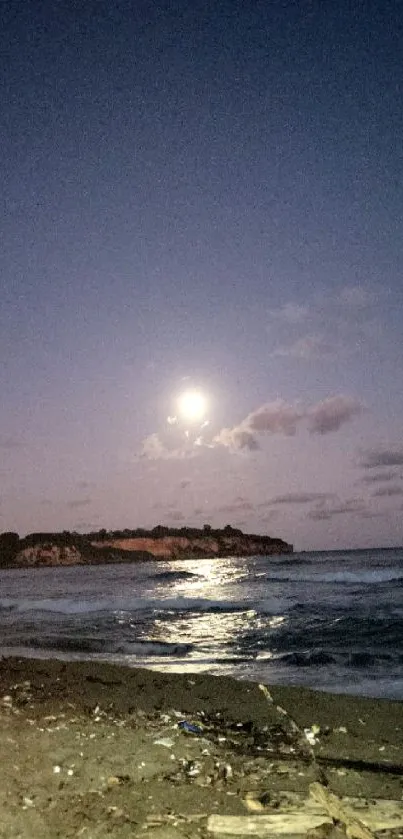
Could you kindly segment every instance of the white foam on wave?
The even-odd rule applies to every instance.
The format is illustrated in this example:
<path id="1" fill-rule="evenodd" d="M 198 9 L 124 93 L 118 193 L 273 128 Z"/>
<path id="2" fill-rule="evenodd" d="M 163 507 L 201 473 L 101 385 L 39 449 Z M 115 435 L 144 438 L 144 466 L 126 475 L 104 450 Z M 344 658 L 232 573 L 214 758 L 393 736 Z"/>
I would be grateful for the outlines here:
<path id="1" fill-rule="evenodd" d="M 0 599 L 0 609 L 21 612 L 46 612 L 72 615 L 94 613 L 107 613 L 111 614 L 148 612 L 240 612 L 249 610 L 249 604 L 244 601 L 220 600 L 205 598 L 192 598 L 184 597 L 166 598 L 132 597 L 106 597 L 101 599 L 88 600 L 75 598 L 54 598 L 32 599 L 27 598 L 15 599 L 6 598 Z"/>
<path id="2" fill-rule="evenodd" d="M 365 583 L 374 584 L 403 579 L 403 570 L 393 569 L 386 569 L 368 569 L 355 572 L 345 571 L 331 572 L 313 575 L 308 579 L 313 582 L 319 581 L 328 582 L 355 583 Z"/>
<path id="3" fill-rule="evenodd" d="M 343 571 L 345 570 L 322 572 L 315 572 L 306 574 L 291 576 L 289 572 L 277 572 L 271 576 L 269 572 L 265 574 L 266 582 L 291 582 L 295 584 L 308 582 L 313 583 L 323 582 L 324 583 L 347 583 L 356 584 L 360 583 L 369 584 L 375 584 L 398 580 L 403 580 L 403 570 L 390 568 L 378 569 L 365 569 L 357 571 Z"/>

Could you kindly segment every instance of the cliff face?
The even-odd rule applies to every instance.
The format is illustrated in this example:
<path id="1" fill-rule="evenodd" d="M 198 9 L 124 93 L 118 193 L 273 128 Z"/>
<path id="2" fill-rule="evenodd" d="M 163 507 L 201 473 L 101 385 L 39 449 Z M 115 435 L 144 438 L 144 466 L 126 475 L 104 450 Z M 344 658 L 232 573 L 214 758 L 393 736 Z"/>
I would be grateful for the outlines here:
<path id="1" fill-rule="evenodd" d="M 82 564 L 101 564 L 115 562 L 128 562 L 158 559 L 176 559 L 236 556 L 270 555 L 284 553 L 292 553 L 293 548 L 282 540 L 265 536 L 245 534 L 228 526 L 222 530 L 200 530 L 184 528 L 180 531 L 170 531 L 166 528 L 157 528 L 153 531 L 129 531 L 109 533 L 105 531 L 85 536 L 73 533 L 53 534 L 32 534 L 21 540 L 17 534 L 0 534 L 0 566 L 9 567 L 68 566 Z"/>
<path id="2" fill-rule="evenodd" d="M 26 548 L 18 552 L 13 564 L 18 567 L 62 566 L 68 566 L 82 564 L 86 561 L 76 546 L 61 546 L 45 544 L 39 544 L 34 546 Z"/>
<path id="3" fill-rule="evenodd" d="M 267 555 L 292 552 L 292 547 L 284 542 L 266 537 L 241 535 L 213 537 L 208 535 L 197 537 L 175 536 L 125 538 L 91 542 L 92 546 L 99 549 L 109 548 L 125 552 L 132 552 L 145 551 L 153 557 L 166 559 L 191 557 L 238 556 Z"/>

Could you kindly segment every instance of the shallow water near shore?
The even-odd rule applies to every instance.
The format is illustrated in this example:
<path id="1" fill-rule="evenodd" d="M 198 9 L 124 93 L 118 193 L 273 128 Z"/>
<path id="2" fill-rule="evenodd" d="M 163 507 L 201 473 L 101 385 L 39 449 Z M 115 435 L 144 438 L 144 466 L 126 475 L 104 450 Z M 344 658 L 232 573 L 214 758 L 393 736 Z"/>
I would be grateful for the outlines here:
<path id="1" fill-rule="evenodd" d="M 76 660 L 103 660 L 133 666 L 144 666 L 168 672 L 207 672 L 274 684 L 301 685 L 327 691 L 403 700 L 403 549 L 294 554 L 290 556 L 152 562 L 106 566 L 5 570 L 0 571 L 0 654 Z"/>

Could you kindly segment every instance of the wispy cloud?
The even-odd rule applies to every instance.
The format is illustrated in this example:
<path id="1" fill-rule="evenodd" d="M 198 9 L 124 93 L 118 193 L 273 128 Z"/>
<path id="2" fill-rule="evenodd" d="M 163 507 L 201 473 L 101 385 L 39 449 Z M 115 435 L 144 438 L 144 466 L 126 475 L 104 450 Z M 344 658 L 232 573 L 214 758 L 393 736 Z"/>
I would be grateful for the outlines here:
<path id="1" fill-rule="evenodd" d="M 403 465 L 403 450 L 399 447 L 393 447 L 389 448 L 373 448 L 363 453 L 362 459 L 360 465 L 365 469 L 370 469 L 382 467 L 390 467 Z"/>
<path id="2" fill-rule="evenodd" d="M 84 507 L 88 506 L 92 503 L 92 499 L 90 498 L 84 498 L 80 499 L 74 499 L 68 502 L 67 501 L 67 506 L 71 509 L 75 509 Z"/>
<path id="3" fill-rule="evenodd" d="M 362 413 L 363 407 L 359 401 L 351 397 L 339 395 L 328 398 L 320 402 L 308 411 L 310 433 L 323 435 L 331 432 L 338 431 L 340 427 Z"/>
<path id="4" fill-rule="evenodd" d="M 272 355 L 313 362 L 318 359 L 328 359 L 335 356 L 345 356 L 362 350 L 368 343 L 373 347 L 379 339 L 381 323 L 376 305 L 381 296 L 380 292 L 356 283 L 344 287 L 335 294 L 325 294 L 312 300 L 305 306 L 290 302 L 270 312 L 271 317 L 270 328 L 276 323 L 281 329 L 280 342 L 285 331 L 289 340 L 275 349 Z M 309 332 L 306 330 L 309 323 Z M 301 334 L 302 328 L 305 334 Z"/>
<path id="5" fill-rule="evenodd" d="M 177 459 L 187 458 L 194 456 L 195 450 L 185 441 L 181 447 L 169 447 L 166 443 L 162 441 L 158 433 L 153 433 L 143 440 L 140 452 L 140 458 L 152 460 Z"/>
<path id="6" fill-rule="evenodd" d="M 246 511 L 251 511 L 254 509 L 253 504 L 245 499 L 236 499 L 232 504 L 224 505 L 218 508 L 217 507 L 217 512 L 224 513 L 236 513 Z"/>
<path id="7" fill-rule="evenodd" d="M 0 435 L 0 448 L 2 449 L 11 451 L 12 450 L 23 448 L 23 442 L 19 439 L 15 437 L 7 436 Z"/>
<path id="8" fill-rule="evenodd" d="M 333 494 L 325 493 L 305 493 L 290 493 L 283 495 L 277 496 L 271 499 L 267 504 L 304 504 L 321 501 L 323 502 L 334 496 Z"/>
<path id="9" fill-rule="evenodd" d="M 357 284 L 358 285 L 345 286 L 340 293 L 339 298 L 341 304 L 353 309 L 363 309 L 374 304 L 376 300 L 375 292 L 369 291 L 362 286 Z"/>
<path id="10" fill-rule="evenodd" d="M 320 335 L 307 335 L 300 338 L 291 344 L 280 347 L 274 350 L 273 355 L 307 360 L 316 359 L 331 354 L 334 350 L 330 343 Z"/>
<path id="11" fill-rule="evenodd" d="M 387 482 L 398 479 L 402 477 L 401 475 L 397 474 L 393 471 L 383 472 L 374 474 L 366 475 L 361 479 L 361 482 L 368 484 L 386 483 Z"/>
<path id="12" fill-rule="evenodd" d="M 172 521 L 176 522 L 180 522 L 185 520 L 185 516 L 181 511 L 175 510 L 171 512 L 170 511 L 168 518 Z"/>
<path id="13" fill-rule="evenodd" d="M 367 505 L 363 499 L 355 498 L 342 502 L 338 502 L 319 506 L 308 513 L 308 518 L 315 521 L 329 520 L 335 516 L 366 513 L 367 509 Z"/>
<path id="14" fill-rule="evenodd" d="M 283 320 L 290 324 L 298 324 L 306 320 L 309 315 L 309 310 L 308 306 L 290 302 L 289 302 L 279 308 L 271 311 L 271 315 L 277 319 Z"/>
<path id="15" fill-rule="evenodd" d="M 373 493 L 373 497 L 384 497 L 403 496 L 403 488 L 398 486 L 390 486 L 388 487 L 384 487 L 380 488 Z"/>

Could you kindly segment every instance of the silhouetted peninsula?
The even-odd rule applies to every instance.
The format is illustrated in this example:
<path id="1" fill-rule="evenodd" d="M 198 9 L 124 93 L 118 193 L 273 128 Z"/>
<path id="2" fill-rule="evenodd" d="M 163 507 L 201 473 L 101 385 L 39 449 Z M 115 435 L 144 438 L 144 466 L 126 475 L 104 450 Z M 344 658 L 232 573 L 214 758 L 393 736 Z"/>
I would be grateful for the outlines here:
<path id="1" fill-rule="evenodd" d="M 172 528 L 159 525 L 149 531 L 142 528 L 111 531 L 103 529 L 85 534 L 67 531 L 59 533 L 32 533 L 22 538 L 12 532 L 0 534 L 0 567 L 23 567 L 62 566 L 84 564 L 103 564 L 117 562 L 131 562 L 160 559 L 178 559 L 284 554 L 293 553 L 293 546 L 280 539 L 264 535 L 248 534 L 228 525 L 218 530 L 206 524 L 202 529 L 189 527 Z"/>

